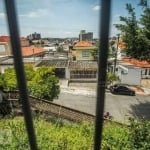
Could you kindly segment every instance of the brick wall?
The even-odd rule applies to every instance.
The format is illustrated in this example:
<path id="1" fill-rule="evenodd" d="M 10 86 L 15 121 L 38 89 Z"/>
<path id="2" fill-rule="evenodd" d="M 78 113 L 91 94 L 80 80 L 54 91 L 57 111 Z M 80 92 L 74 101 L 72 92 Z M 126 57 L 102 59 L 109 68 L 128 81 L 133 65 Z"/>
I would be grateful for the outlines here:
<path id="1" fill-rule="evenodd" d="M 29 96 L 29 100 L 31 108 L 31 109 L 35 110 L 39 112 L 41 112 L 47 115 L 54 116 L 54 117 L 67 119 L 76 122 L 81 122 L 86 121 L 92 123 L 94 122 L 95 116 L 90 114 L 89 114 L 76 110 L 60 105 L 54 103 L 46 100 L 42 100 L 32 96 Z M 13 104 L 12 107 L 20 107 L 19 101 L 17 101 L 15 100 L 20 98 L 19 97 L 18 92 L 10 92 L 12 93 L 7 93 L 7 96 L 8 98 L 11 102 Z"/>

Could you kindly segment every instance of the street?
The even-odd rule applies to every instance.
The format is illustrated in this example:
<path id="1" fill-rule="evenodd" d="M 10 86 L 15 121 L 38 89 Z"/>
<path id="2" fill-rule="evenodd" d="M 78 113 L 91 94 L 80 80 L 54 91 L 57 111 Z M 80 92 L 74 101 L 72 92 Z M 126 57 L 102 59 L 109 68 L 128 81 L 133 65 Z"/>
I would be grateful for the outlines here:
<path id="1" fill-rule="evenodd" d="M 110 114 L 116 122 L 117 121 L 123 123 L 127 122 L 129 117 L 141 118 L 142 117 L 146 119 L 150 120 L 150 112 L 149 114 L 150 106 L 150 100 L 149 96 L 143 95 L 130 96 L 118 95 L 114 95 L 108 92 L 106 92 L 105 101 L 105 111 L 110 113 Z M 84 90 L 66 89 L 62 89 L 58 99 L 54 100 L 54 104 L 55 103 L 68 107 L 85 112 L 91 114 L 95 115 L 96 95 L 96 93 L 95 92 L 90 90 L 88 91 Z"/>

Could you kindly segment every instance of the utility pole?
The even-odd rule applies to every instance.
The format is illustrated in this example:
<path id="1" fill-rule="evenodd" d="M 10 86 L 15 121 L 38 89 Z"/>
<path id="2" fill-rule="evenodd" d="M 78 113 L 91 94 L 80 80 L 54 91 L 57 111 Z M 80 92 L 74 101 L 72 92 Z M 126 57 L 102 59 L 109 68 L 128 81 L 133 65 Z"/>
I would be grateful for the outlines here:
<path id="1" fill-rule="evenodd" d="M 114 66 L 114 75 L 116 71 L 117 58 L 118 48 L 119 42 L 120 34 L 117 34 L 117 47 L 115 53 Z"/>
<path id="2" fill-rule="evenodd" d="M 35 57 L 34 48 L 32 49 L 33 51 L 34 62 L 35 64 Z"/>

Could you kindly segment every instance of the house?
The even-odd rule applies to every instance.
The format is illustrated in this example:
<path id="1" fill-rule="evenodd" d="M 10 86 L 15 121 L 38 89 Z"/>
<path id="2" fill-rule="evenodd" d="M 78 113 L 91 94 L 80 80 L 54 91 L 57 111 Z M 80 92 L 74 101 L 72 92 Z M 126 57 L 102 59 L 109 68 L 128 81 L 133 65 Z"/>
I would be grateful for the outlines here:
<path id="1" fill-rule="evenodd" d="M 120 60 L 117 66 L 117 72 L 116 72 L 119 77 L 121 81 L 121 83 L 132 85 L 145 86 L 145 82 L 146 82 L 146 86 L 149 87 L 150 87 L 150 63 L 146 61 L 141 61 L 136 59 L 124 57 L 124 58 L 121 59 L 123 60 Z"/>
<path id="2" fill-rule="evenodd" d="M 22 47 L 21 51 L 22 53 L 23 59 L 23 63 L 25 64 L 27 64 L 36 65 L 34 64 L 40 60 L 42 59 L 45 54 L 45 50 L 44 49 L 40 47 L 31 46 L 29 47 Z M 14 61 L 12 57 L 8 56 L 6 59 L 6 56 L 4 60 L 4 58 L 2 59 L 1 57 L 0 62 L 0 73 L 4 73 L 5 69 L 10 67 L 14 67 Z"/>
<path id="3" fill-rule="evenodd" d="M 0 36 L 0 55 L 2 56 L 6 56 L 11 55 L 11 51 L 10 53 L 11 48 L 10 37 L 8 36 Z"/>
<path id="4" fill-rule="evenodd" d="M 6 55 L 7 56 L 12 56 L 11 44 L 11 40 L 10 36 L 0 36 L 0 55 L 2 56 Z M 20 41 L 21 47 L 29 46 L 29 41 L 25 38 L 20 38 Z"/>
<path id="5" fill-rule="evenodd" d="M 46 51 L 41 47 L 29 46 L 25 47 L 22 47 L 21 49 L 23 58 L 24 57 L 43 57 L 44 56 Z"/>
<path id="6" fill-rule="evenodd" d="M 46 50 L 48 52 L 56 52 L 57 51 L 57 47 L 55 46 L 46 46 L 42 48 L 44 48 L 44 50 Z"/>
<path id="7" fill-rule="evenodd" d="M 64 58 L 50 58 L 48 59 L 43 59 L 37 63 L 36 62 L 36 67 L 39 67 L 43 65 L 56 68 L 55 69 L 55 73 L 59 78 L 63 78 L 68 80 L 70 82 L 96 82 L 97 80 L 97 68 L 98 70 L 97 62 L 93 61 L 70 61 Z"/>
<path id="8" fill-rule="evenodd" d="M 78 42 L 73 46 L 71 54 L 72 52 L 73 56 L 73 60 L 78 61 L 82 61 L 87 60 L 85 61 L 90 61 L 94 60 L 94 56 L 93 58 L 91 51 L 92 53 L 92 49 L 93 51 L 96 47 L 89 42 L 87 41 L 80 41 Z"/>

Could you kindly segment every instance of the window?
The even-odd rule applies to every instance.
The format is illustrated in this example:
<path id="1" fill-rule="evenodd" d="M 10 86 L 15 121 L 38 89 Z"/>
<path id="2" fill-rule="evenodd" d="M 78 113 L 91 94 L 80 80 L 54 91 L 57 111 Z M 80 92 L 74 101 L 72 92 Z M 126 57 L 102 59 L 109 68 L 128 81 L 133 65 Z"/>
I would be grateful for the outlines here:
<path id="1" fill-rule="evenodd" d="M 145 69 L 145 75 L 147 75 L 147 71 L 149 70 Z"/>
<path id="2" fill-rule="evenodd" d="M 89 51 L 83 51 L 82 53 L 82 57 L 89 57 Z"/>
<path id="3" fill-rule="evenodd" d="M 96 114 L 95 127 L 94 146 L 94 150 L 99 150 L 101 147 L 102 132 L 103 122 L 104 101 L 105 100 L 104 96 L 105 92 L 106 72 L 107 67 L 108 45 L 109 28 L 110 16 L 110 10 L 111 4 L 110 0 L 102 0 L 101 3 L 101 17 L 100 34 L 101 32 L 99 39 L 101 39 L 101 53 L 99 53 L 99 57 L 101 61 L 98 62 L 99 69 L 98 74 L 98 90 L 97 95 Z M 35 136 L 32 118 L 28 100 L 28 96 L 26 83 L 25 78 L 21 56 L 21 50 L 19 40 L 18 26 L 16 18 L 16 14 L 14 1 L 5 0 L 6 9 L 9 27 L 10 35 L 11 36 L 12 50 L 14 55 L 14 59 L 17 76 L 18 84 L 20 92 L 20 95 L 24 112 L 25 121 L 31 150 L 37 150 L 36 138 Z M 82 56 L 85 57 L 89 57 L 89 52 L 87 51 L 83 51 Z M 15 50 L 17 49 L 18 51 Z"/>

